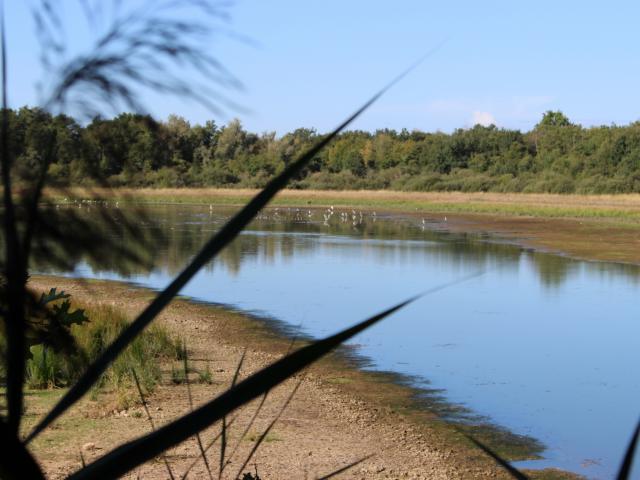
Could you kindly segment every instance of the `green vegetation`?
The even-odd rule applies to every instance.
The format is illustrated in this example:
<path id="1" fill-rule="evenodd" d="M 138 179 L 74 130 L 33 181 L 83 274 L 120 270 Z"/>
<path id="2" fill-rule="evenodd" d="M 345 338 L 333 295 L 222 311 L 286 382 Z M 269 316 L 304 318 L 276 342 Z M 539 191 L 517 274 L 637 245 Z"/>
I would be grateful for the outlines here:
<path id="1" fill-rule="evenodd" d="M 73 325 L 70 330 L 76 342 L 77 350 L 71 354 L 57 351 L 45 344 L 38 344 L 30 347 L 31 357 L 27 363 L 26 383 L 29 388 L 36 389 L 67 387 L 78 379 L 83 372 L 83 367 L 103 353 L 105 349 L 124 329 L 129 323 L 126 317 L 118 310 L 105 306 L 97 306 L 86 309 L 89 321 L 79 325 Z M 134 384 L 132 369 L 136 371 L 142 387 L 147 391 L 152 391 L 161 378 L 162 372 L 159 364 L 162 359 L 169 360 L 184 358 L 184 350 L 180 342 L 175 339 L 161 326 L 152 325 L 129 345 L 102 377 L 97 387 L 117 393 L 125 401 L 136 396 L 133 391 L 129 392 Z"/>
<path id="2" fill-rule="evenodd" d="M 349 191 L 287 190 L 273 200 L 271 206 L 323 208 L 333 205 L 337 208 L 355 208 L 367 211 L 391 211 L 432 214 L 437 213 L 499 215 L 512 217 L 525 216 L 551 218 L 594 219 L 622 225 L 634 225 L 640 221 L 640 198 L 618 197 L 620 201 L 614 202 L 602 197 L 566 194 L 560 195 L 544 194 L 544 198 L 538 198 L 534 195 L 497 193 L 426 193 L 371 191 Z M 123 204 L 156 204 L 236 206 L 248 200 L 254 191 L 239 189 L 129 189 L 125 188 L 108 191 L 109 198 Z M 51 191 L 47 193 L 50 202 L 64 204 L 66 192 Z M 81 198 L 93 198 L 94 192 L 84 189 L 71 189 Z"/>
<path id="3" fill-rule="evenodd" d="M 640 191 L 640 123 L 623 126 L 603 126 L 587 128 L 572 123 L 560 112 L 549 111 L 530 132 L 479 126 L 457 130 L 451 134 L 414 131 L 379 130 L 374 133 L 355 131 L 341 133 L 331 145 L 317 154 L 293 179 L 291 187 L 301 189 L 387 189 L 413 191 L 467 191 L 574 193 L 620 193 Z M 108 179 L 115 186 L 144 187 L 226 186 L 260 188 L 301 154 L 325 136 L 312 129 L 301 128 L 277 138 L 275 133 L 256 134 L 245 131 L 237 119 L 220 128 L 213 120 L 194 127 L 180 117 L 172 116 L 165 122 L 156 122 L 150 117 L 137 114 L 122 114 L 112 119 L 96 118 L 84 127 L 68 116 L 53 116 L 38 109 L 24 108 L 10 112 L 11 145 L 18 170 L 28 173 L 37 165 L 52 135 L 56 137 L 57 152 L 49 170 L 51 180 L 66 186 L 90 177 Z"/>
<path id="4" fill-rule="evenodd" d="M 213 381 L 212 373 L 210 369 L 209 363 L 207 363 L 204 369 L 197 371 L 198 379 L 198 383 L 212 385 Z"/>

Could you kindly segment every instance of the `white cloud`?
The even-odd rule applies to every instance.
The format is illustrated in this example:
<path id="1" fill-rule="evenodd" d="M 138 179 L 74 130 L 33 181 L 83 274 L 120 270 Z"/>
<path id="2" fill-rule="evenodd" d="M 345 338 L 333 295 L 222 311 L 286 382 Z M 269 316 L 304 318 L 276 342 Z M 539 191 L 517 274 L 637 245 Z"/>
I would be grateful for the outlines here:
<path id="1" fill-rule="evenodd" d="M 474 111 L 472 115 L 472 125 L 476 125 L 478 124 L 484 126 L 488 126 L 492 124 L 496 125 L 496 121 L 494 117 L 491 113 L 479 111 Z"/>

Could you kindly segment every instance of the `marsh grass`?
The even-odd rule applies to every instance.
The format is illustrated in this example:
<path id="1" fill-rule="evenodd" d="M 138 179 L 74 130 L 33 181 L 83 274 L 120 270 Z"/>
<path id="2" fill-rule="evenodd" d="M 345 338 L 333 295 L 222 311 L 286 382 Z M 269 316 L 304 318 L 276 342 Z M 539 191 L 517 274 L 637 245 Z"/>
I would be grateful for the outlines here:
<path id="1" fill-rule="evenodd" d="M 384 190 L 301 190 L 289 189 L 279 192 L 272 202 L 273 206 L 304 206 L 325 207 L 331 205 L 338 207 L 435 213 L 468 213 L 549 218 L 571 218 L 605 220 L 626 224 L 640 223 L 640 194 L 604 195 L 550 194 L 467 192 L 415 192 Z M 242 205 L 259 191 L 248 189 L 184 188 L 141 188 L 137 189 L 125 188 L 107 190 L 76 188 L 72 190 L 77 197 L 89 199 L 96 195 L 116 201 L 145 204 L 191 204 Z M 64 203 L 64 194 L 49 189 L 45 194 L 48 201 L 54 203 Z"/>
<path id="2" fill-rule="evenodd" d="M 100 356 L 108 345 L 125 329 L 130 322 L 122 312 L 109 306 L 96 305 L 85 308 L 90 320 L 87 324 L 72 326 L 71 331 L 80 349 L 72 355 L 59 354 L 44 345 L 37 345 L 31 348 L 32 358 L 28 360 L 26 380 L 28 388 L 37 389 L 66 387 L 79 378 L 82 373 L 82 366 Z M 154 324 L 133 341 L 123 353 L 101 377 L 95 388 L 116 392 L 120 400 L 121 407 L 131 402 L 131 391 L 134 380 L 131 372 L 135 369 L 142 388 L 150 393 L 162 379 L 161 362 L 184 359 L 185 351 L 181 341 L 173 336 L 162 326 Z"/>

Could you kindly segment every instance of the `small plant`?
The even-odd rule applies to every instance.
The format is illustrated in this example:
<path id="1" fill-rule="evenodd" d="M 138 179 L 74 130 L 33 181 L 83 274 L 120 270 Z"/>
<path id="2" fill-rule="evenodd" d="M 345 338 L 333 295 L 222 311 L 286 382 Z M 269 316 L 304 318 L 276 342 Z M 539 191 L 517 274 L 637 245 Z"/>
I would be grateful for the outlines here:
<path id="1" fill-rule="evenodd" d="M 256 472 L 256 474 L 255 476 L 251 473 L 248 472 L 243 474 L 242 480 L 261 480 L 261 476 L 260 478 Z"/>
<path id="2" fill-rule="evenodd" d="M 180 368 L 176 368 L 175 365 L 172 365 L 171 370 L 171 382 L 176 385 L 180 385 L 185 383 L 187 380 L 187 376 L 188 374 L 184 369 Z"/>
<path id="3" fill-rule="evenodd" d="M 37 345 L 30 348 L 32 358 L 27 362 L 26 382 L 28 387 L 34 389 L 42 389 L 58 387 L 63 385 L 69 373 L 65 368 L 65 362 L 62 358 L 47 346 L 41 345 Z"/>
<path id="4" fill-rule="evenodd" d="M 249 442 L 253 443 L 259 441 L 268 443 L 273 442 L 279 441 L 282 439 L 274 433 L 270 432 L 262 438 L 263 434 L 256 432 L 251 432 L 244 438 Z"/>
<path id="5" fill-rule="evenodd" d="M 242 477 L 242 480 L 262 480 L 260 476 L 258 474 L 257 465 L 254 465 L 255 471 L 255 475 L 249 472 L 245 472 Z"/>
<path id="6" fill-rule="evenodd" d="M 181 360 L 181 361 L 186 359 L 188 354 L 186 344 L 184 340 L 184 339 L 180 340 L 174 340 L 173 343 L 173 347 L 175 351 L 175 356 L 176 360 Z"/>
<path id="7" fill-rule="evenodd" d="M 209 363 L 207 363 L 204 369 L 198 371 L 198 383 L 211 385 L 213 382 L 212 373 L 210 369 Z"/>

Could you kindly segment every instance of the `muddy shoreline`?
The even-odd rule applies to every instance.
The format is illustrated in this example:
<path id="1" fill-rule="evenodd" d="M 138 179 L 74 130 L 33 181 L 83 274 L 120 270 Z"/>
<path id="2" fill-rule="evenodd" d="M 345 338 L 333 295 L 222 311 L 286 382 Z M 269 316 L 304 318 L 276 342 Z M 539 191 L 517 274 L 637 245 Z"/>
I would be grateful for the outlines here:
<path id="1" fill-rule="evenodd" d="M 295 445 L 303 439 L 306 450 L 321 450 L 340 442 L 342 451 L 316 464 L 317 473 L 339 468 L 359 454 L 363 456 L 378 452 L 344 478 L 439 478 L 509 478 L 502 470 L 464 438 L 462 434 L 424 407 L 435 407 L 438 400 L 437 392 L 430 398 L 395 374 L 363 370 L 348 348 L 327 357 L 309 369 L 290 415 L 299 419 L 310 415 L 314 420 L 314 433 L 309 440 L 309 432 L 297 430 L 286 422 L 287 412 L 283 417 L 284 426 L 274 431 L 291 442 L 268 447 L 260 460 L 265 478 L 283 478 L 295 470 L 300 454 Z M 219 375 L 230 376 L 234 363 L 246 347 L 248 353 L 246 369 L 249 374 L 289 351 L 292 339 L 269 322 L 216 306 L 181 298 L 174 301 L 159 321 L 190 340 L 189 350 L 193 363 L 207 359 L 218 366 L 223 358 Z M 33 288 L 44 289 L 54 286 L 65 290 L 82 302 L 106 303 L 132 316 L 139 312 L 154 294 L 151 290 L 121 282 L 71 279 L 63 277 L 34 275 L 30 281 Z M 489 425 L 482 425 L 466 430 L 513 458 L 531 458 L 539 446 L 527 439 Z M 185 411 L 174 404 L 178 387 L 167 386 L 160 389 L 149 401 L 167 415 L 167 421 Z M 49 472 L 70 472 L 77 461 L 75 452 L 61 455 L 44 449 L 45 468 Z M 533 478 L 578 478 L 555 470 L 533 471 Z M 226 385 L 223 381 L 214 388 L 200 388 L 200 401 L 206 400 Z M 181 446 L 183 460 L 198 458 L 196 446 Z M 159 473 L 161 465 L 155 462 L 142 469 L 149 475 Z M 292 381 L 288 381 L 280 390 L 286 390 L 272 397 L 281 401 Z M 144 433 L 144 421 L 140 428 L 127 428 L 129 434 Z M 128 438 L 117 433 L 113 445 Z M 316 402 L 317 398 L 323 398 L 321 412 Z M 451 405 L 441 402 L 442 412 Z M 298 339 L 295 344 L 302 345 L 307 339 Z M 341 443 L 344 438 L 350 436 L 349 442 Z"/>

